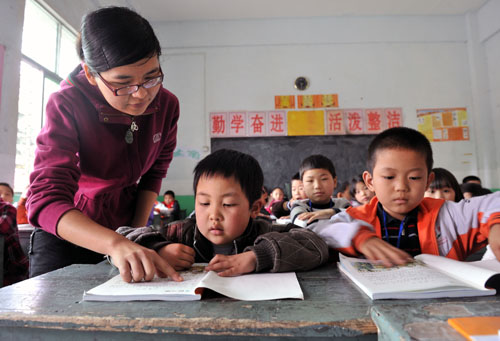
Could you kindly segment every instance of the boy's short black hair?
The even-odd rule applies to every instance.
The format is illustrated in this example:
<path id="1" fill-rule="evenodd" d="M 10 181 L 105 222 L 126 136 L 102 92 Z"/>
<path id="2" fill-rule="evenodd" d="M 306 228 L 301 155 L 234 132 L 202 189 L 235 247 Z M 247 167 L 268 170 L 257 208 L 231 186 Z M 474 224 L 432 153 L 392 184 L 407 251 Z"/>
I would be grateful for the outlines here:
<path id="1" fill-rule="evenodd" d="M 377 152 L 386 149 L 406 149 L 414 151 L 421 154 L 425 157 L 428 174 L 431 172 L 433 164 L 433 157 L 432 148 L 430 142 L 423 134 L 416 130 L 405 127 L 395 127 L 386 130 L 378 134 L 369 145 L 368 151 L 367 166 L 369 171 L 372 172 L 375 165 Z"/>
<path id="2" fill-rule="evenodd" d="M 14 195 L 14 191 L 12 187 L 11 188 L 10 184 L 3 182 L 2 183 L 1 181 L 0 186 L 4 186 L 8 188 L 11 192 L 12 195 Z"/>
<path id="3" fill-rule="evenodd" d="M 169 195 L 171 195 L 175 200 L 175 193 L 171 190 L 167 190 L 166 192 L 165 190 L 164 196 Z"/>
<path id="4" fill-rule="evenodd" d="M 221 149 L 210 154 L 200 161 L 196 166 L 194 170 L 194 180 L 193 184 L 195 196 L 196 195 L 198 182 L 202 176 L 206 177 L 221 176 L 225 178 L 229 178 L 233 177 L 240 185 L 251 206 L 256 200 L 260 199 L 262 192 L 264 178 L 262 170 L 257 160 L 252 156 L 238 151 L 227 149 Z"/>
<path id="5" fill-rule="evenodd" d="M 291 180 L 293 181 L 294 180 L 301 180 L 300 173 L 298 172 L 293 175 Z"/>
<path id="6" fill-rule="evenodd" d="M 463 184 L 467 183 L 471 181 L 479 181 L 477 182 L 481 183 L 481 179 L 477 176 L 473 175 L 469 175 L 469 176 L 464 177 L 462 181 Z"/>
<path id="7" fill-rule="evenodd" d="M 319 154 L 315 154 L 310 156 L 303 160 L 300 166 L 299 171 L 300 175 L 300 179 L 303 180 L 304 173 L 308 170 L 313 169 L 324 169 L 328 170 L 331 174 L 333 178 L 336 178 L 336 174 L 334 166 L 331 160 L 323 155 Z"/>
<path id="8" fill-rule="evenodd" d="M 472 197 L 480 196 L 492 193 L 489 189 L 483 187 L 479 184 L 475 183 L 469 183 L 464 183 L 460 185 L 461 188 L 463 193 L 471 193 Z"/>

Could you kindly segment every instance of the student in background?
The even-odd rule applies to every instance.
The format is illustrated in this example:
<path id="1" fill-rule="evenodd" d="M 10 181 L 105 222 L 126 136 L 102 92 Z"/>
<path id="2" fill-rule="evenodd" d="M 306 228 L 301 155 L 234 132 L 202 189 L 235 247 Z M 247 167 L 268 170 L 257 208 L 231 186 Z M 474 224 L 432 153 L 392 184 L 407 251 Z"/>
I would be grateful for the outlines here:
<path id="1" fill-rule="evenodd" d="M 283 190 L 279 187 L 276 187 L 272 189 L 269 195 L 269 199 L 268 203 L 265 207 L 266 210 L 271 214 L 272 214 L 272 205 L 277 202 L 282 201 L 285 197 Z"/>
<path id="2" fill-rule="evenodd" d="M 343 198 L 349 201 L 350 202 L 352 202 L 352 197 L 350 191 L 350 183 L 349 181 L 345 181 L 338 185 L 334 196 L 337 198 Z"/>
<path id="3" fill-rule="evenodd" d="M 7 183 L 4 182 L 0 183 L 0 199 L 1 199 L 6 202 L 12 204 L 13 202 L 14 192 L 13 188 Z"/>
<path id="4" fill-rule="evenodd" d="M 28 277 L 28 260 L 20 244 L 16 220 L 16 210 L 10 203 L 5 201 L 0 196 L 0 234 L 4 237 L 3 272 L 3 281 L 2 286 L 10 285 L 25 279 Z"/>
<path id="5" fill-rule="evenodd" d="M 424 194 L 434 177 L 432 170 L 433 161 L 431 145 L 425 136 L 419 132 L 409 128 L 399 127 L 386 130 L 375 137 L 368 149 L 368 170 L 363 173 L 364 182 L 376 193 L 376 197 L 366 205 L 350 208 L 326 221 L 319 221 L 310 228 L 320 235 L 332 247 L 346 254 L 357 256 L 363 255 L 368 259 L 381 262 L 387 266 L 403 264 L 410 261 L 412 256 L 424 253 L 439 255 L 458 260 L 465 260 L 467 256 L 489 243 L 496 258 L 500 260 L 500 192 L 480 197 L 469 201 L 463 200 L 458 203 L 441 199 L 424 198 Z"/>
<path id="6" fill-rule="evenodd" d="M 112 256 L 124 279 L 130 281 L 151 280 L 155 274 L 169 275 L 178 280 L 180 276 L 156 253 L 128 240 L 114 231 L 120 226 L 145 226 L 172 158 L 176 143 L 179 106 L 177 98 L 162 86 L 163 76 L 159 58 L 162 51 L 158 40 L 149 22 L 135 12 L 125 7 L 105 7 L 87 14 L 83 19 L 77 49 L 81 62 L 61 85 L 61 89 L 51 95 L 47 103 L 45 124 L 38 136 L 34 170 L 31 174 L 27 205 L 30 223 L 36 227 L 31 237 L 30 258 L 30 277 L 76 263 L 97 263 L 103 260 L 103 253 Z"/>
<path id="7" fill-rule="evenodd" d="M 263 173 L 257 160 L 249 155 L 233 150 L 221 149 L 209 155 L 199 162 L 194 171 L 195 218 L 173 223 L 167 226 L 164 238 L 160 233 L 149 227 L 140 228 L 122 227 L 117 230 L 131 240 L 153 249 L 177 270 L 188 268 L 195 262 L 209 262 L 207 270 L 214 270 L 221 276 L 233 276 L 247 273 L 267 271 L 276 272 L 299 271 L 309 270 L 322 264 L 328 259 L 328 250 L 325 243 L 316 234 L 304 229 L 298 229 L 292 224 L 280 226 L 282 232 L 270 232 L 275 231 L 270 222 L 255 219 L 261 208 L 261 198 L 263 183 Z"/>
<path id="8" fill-rule="evenodd" d="M 167 190 L 164 194 L 163 202 L 159 203 L 155 206 L 154 210 L 161 215 L 161 219 L 167 219 L 171 221 L 180 220 L 180 207 L 178 202 L 175 198 L 175 193 L 171 190 Z"/>
<path id="9" fill-rule="evenodd" d="M 352 178 L 350 184 L 350 194 L 352 199 L 350 204 L 354 207 L 366 204 L 375 196 L 375 193 L 368 188 L 365 183 L 361 174 Z"/>
<path id="10" fill-rule="evenodd" d="M 290 215 L 291 209 L 295 201 L 306 199 L 307 197 L 305 193 L 302 180 L 300 179 L 300 175 L 298 172 L 291 178 L 291 190 L 292 198 L 289 200 L 283 200 L 273 203 L 271 207 L 272 214 L 277 218 L 284 218 Z"/>
<path id="11" fill-rule="evenodd" d="M 27 211 L 26 207 L 26 203 L 29 186 L 27 186 L 23 192 L 21 194 L 18 202 L 17 203 L 17 224 L 19 225 L 24 224 L 29 224 Z"/>
<path id="12" fill-rule="evenodd" d="M 316 220 L 321 219 L 327 219 L 341 210 L 351 205 L 345 198 L 332 198 L 333 193 L 337 183 L 336 173 L 333 163 L 326 157 L 322 155 L 311 155 L 302 161 L 299 170 L 300 176 L 308 199 L 301 200 L 295 202 L 290 215 L 292 222 L 304 227 Z"/>
<path id="13" fill-rule="evenodd" d="M 489 189 L 484 188 L 479 184 L 475 182 L 466 182 L 468 183 L 463 183 L 460 187 L 462 192 L 465 199 L 470 199 L 470 198 L 484 195 L 492 193 Z"/>
<path id="14" fill-rule="evenodd" d="M 426 191 L 424 196 L 433 198 L 438 199 L 443 199 L 458 202 L 464 198 L 459 184 L 457 180 L 453 174 L 447 170 L 443 168 L 433 168 L 432 171 L 434 174 L 434 178 L 429 187 Z"/>
<path id="15" fill-rule="evenodd" d="M 469 176 L 464 177 L 462 181 L 462 184 L 469 183 L 475 183 L 481 185 L 482 185 L 481 180 L 478 176 L 473 175 L 469 175 Z"/>

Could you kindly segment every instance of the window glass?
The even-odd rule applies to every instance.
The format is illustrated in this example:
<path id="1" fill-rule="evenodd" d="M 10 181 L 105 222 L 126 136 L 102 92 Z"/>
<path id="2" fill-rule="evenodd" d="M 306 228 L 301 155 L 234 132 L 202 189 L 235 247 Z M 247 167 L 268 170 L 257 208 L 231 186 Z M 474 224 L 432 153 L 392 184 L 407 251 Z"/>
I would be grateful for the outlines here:
<path id="1" fill-rule="evenodd" d="M 32 1 L 26 1 L 25 18 L 23 27 L 22 46 L 21 53 L 32 59 L 49 70 L 55 72 L 56 63 L 57 47 L 58 23 L 44 10 L 37 4 Z"/>
<path id="2" fill-rule="evenodd" d="M 16 151 L 16 165 L 14 187 L 16 191 L 21 191 L 26 187 L 29 182 L 29 175 L 33 168 L 35 149 L 35 139 L 41 127 L 41 121 L 42 97 L 44 81 L 43 72 L 26 62 L 21 62 L 20 75 L 19 109 L 17 138 Z"/>
<path id="3" fill-rule="evenodd" d="M 63 78 L 66 78 L 71 71 L 79 64 L 79 59 L 76 50 L 75 44 L 76 38 L 74 34 L 64 27 L 63 27 L 61 31 L 60 50 L 59 60 L 58 75 Z"/>
<path id="4" fill-rule="evenodd" d="M 46 106 L 49 98 L 52 93 L 57 91 L 59 88 L 59 82 L 53 80 L 49 78 L 45 78 L 44 81 L 44 92 L 42 110 L 43 108 L 43 113 L 41 123 L 42 121 L 42 126 L 45 116 Z"/>
<path id="5" fill-rule="evenodd" d="M 33 168 L 36 145 L 36 138 L 43 124 L 46 104 L 51 94 L 59 89 L 59 84 L 79 63 L 75 48 L 76 36 L 66 27 L 42 7 L 35 0 L 26 0 L 22 42 L 22 57 L 20 77 L 18 129 L 16 151 L 16 165 L 14 183 L 14 190 L 21 193 L 29 183 L 29 176 Z"/>

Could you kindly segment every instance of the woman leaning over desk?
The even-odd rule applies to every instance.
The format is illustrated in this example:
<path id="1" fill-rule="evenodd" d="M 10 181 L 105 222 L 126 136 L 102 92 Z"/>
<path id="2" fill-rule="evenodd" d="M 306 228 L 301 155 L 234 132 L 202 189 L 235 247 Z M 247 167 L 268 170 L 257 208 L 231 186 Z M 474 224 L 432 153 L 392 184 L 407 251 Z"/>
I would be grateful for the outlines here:
<path id="1" fill-rule="evenodd" d="M 30 223 L 37 227 L 31 237 L 30 270 L 31 277 L 75 263 L 96 263 L 103 260 L 103 254 L 110 255 L 125 281 L 151 280 L 155 273 L 169 275 L 178 280 L 180 276 L 154 251 L 142 247 L 114 232 L 120 225 L 145 226 L 173 155 L 176 139 L 179 106 L 177 98 L 162 86 L 163 75 L 159 61 L 161 50 L 159 42 L 147 20 L 132 10 L 120 7 L 108 7 L 90 13 L 83 18 L 77 49 L 82 63 L 61 84 L 60 90 L 50 96 L 47 106 L 45 123 L 38 137 L 34 170 L 30 177 L 30 187 L 27 204 Z"/>

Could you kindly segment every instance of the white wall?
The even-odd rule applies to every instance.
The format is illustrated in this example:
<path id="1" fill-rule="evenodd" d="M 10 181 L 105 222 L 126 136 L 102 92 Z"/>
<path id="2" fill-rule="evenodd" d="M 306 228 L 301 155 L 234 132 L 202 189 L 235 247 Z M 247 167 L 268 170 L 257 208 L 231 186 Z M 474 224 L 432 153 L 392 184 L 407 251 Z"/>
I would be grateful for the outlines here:
<path id="1" fill-rule="evenodd" d="M 21 42 L 25 0 L 18 0 L 16 1 L 0 1 L 0 44 L 5 46 L 5 53 L 4 60 L 1 92 L 0 115 L 0 182 L 8 182 L 13 186 L 14 180 L 15 158 L 16 150 L 17 128 L 20 62 L 21 52 Z"/>
<path id="2" fill-rule="evenodd" d="M 477 12 L 462 16 L 356 17 L 227 21 L 159 22 L 152 23 L 164 49 L 162 60 L 166 76 L 165 85 L 181 99 L 178 146 L 185 150 L 198 150 L 201 158 L 209 152 L 208 112 L 220 110 L 269 110 L 274 108 L 274 95 L 299 93 L 292 87 L 296 76 L 307 76 L 312 82 L 305 94 L 338 93 L 341 107 L 399 106 L 403 108 L 405 125 L 416 128 L 416 108 L 465 106 L 468 110 L 471 129 L 471 142 L 433 142 L 436 166 L 450 169 L 459 179 L 468 174 L 476 174 L 482 177 L 486 187 L 500 187 L 500 146 L 496 132 L 499 130 L 500 68 L 497 61 L 500 55 L 500 38 L 499 33 L 500 1 L 491 0 Z M 4 76 L 0 126 L 1 130 L 0 141 L 2 157 L 1 178 L 12 178 L 15 155 L 15 128 L 17 120 L 17 101 L 19 49 L 7 56 L 9 64 Z M 20 47 L 23 1 L 11 1 L 9 5 L 0 4 L 0 43 Z M 191 194 L 192 169 L 197 160 L 189 157 L 175 157 L 161 190 L 172 189 L 178 194 Z M 72 23 L 76 22 L 75 8 L 58 7 L 58 13 Z"/>
<path id="3" fill-rule="evenodd" d="M 207 131 L 207 116 L 210 111 L 237 110 L 272 110 L 274 105 L 274 95 L 300 93 L 292 87 L 294 79 L 302 74 L 311 80 L 311 85 L 304 94 L 339 93 L 340 108 L 357 107 L 399 106 L 403 108 L 405 126 L 417 128 L 416 108 L 467 107 L 472 131 L 471 141 L 433 143 L 436 166 L 448 168 L 460 181 L 464 175 L 477 174 L 485 178 L 485 186 L 500 187 L 491 158 L 487 165 L 483 162 L 490 146 L 484 143 L 477 149 L 478 126 L 485 126 L 493 132 L 490 122 L 482 122 L 482 111 L 475 110 L 471 81 L 470 44 L 469 29 L 465 16 L 427 17 L 387 17 L 296 19 L 153 23 L 168 56 L 197 53 L 204 56 L 205 77 L 205 96 L 197 98 L 189 95 L 189 76 L 174 70 L 181 78 L 170 77 L 170 69 L 164 70 L 171 89 L 180 97 L 182 121 L 196 122 Z M 171 173 L 163 185 L 183 193 L 191 189 L 180 185 L 179 180 L 186 184 L 191 174 L 186 168 L 181 178 Z M 205 106 L 203 112 L 183 111 L 182 106 L 193 101 Z M 180 123 L 179 140 L 189 141 L 190 131 L 183 128 Z M 191 141 L 198 149 L 210 145 L 208 136 L 203 144 Z M 175 89 L 176 81 L 181 81 L 188 86 Z M 177 168 L 174 160 L 172 170 Z"/>
<path id="4" fill-rule="evenodd" d="M 485 116 L 481 118 L 482 125 L 476 134 L 484 134 L 484 139 L 482 144 L 478 144 L 478 148 L 483 152 L 484 164 L 489 166 L 480 167 L 480 173 L 483 167 L 484 177 L 498 189 L 500 185 L 500 94 L 500 5 L 500 1 L 491 0 L 478 11 L 477 21 L 479 36 L 479 41 L 481 46 L 480 51 L 484 51 L 485 60 L 483 62 L 485 66 L 486 72 L 485 78 L 480 80 L 485 84 L 482 96 L 485 100 L 485 111 L 480 113 Z"/>

